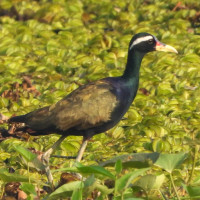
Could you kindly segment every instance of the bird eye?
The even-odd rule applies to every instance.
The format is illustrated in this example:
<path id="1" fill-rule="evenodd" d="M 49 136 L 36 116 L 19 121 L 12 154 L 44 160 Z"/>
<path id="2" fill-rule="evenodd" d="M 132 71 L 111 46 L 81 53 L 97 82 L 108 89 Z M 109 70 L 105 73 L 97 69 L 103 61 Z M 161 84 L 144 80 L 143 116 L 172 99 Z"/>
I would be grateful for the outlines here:
<path id="1" fill-rule="evenodd" d="M 153 44 L 154 40 L 153 42 L 153 39 L 152 39 L 148 40 L 149 45 L 150 44 Z"/>

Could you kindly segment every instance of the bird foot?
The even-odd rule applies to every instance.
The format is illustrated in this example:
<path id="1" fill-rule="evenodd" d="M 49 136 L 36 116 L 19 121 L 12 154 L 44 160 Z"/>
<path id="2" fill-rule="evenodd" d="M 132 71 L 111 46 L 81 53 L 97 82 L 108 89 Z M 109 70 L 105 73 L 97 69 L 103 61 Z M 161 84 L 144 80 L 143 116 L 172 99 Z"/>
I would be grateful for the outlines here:
<path id="1" fill-rule="evenodd" d="M 53 177 L 50 170 L 49 163 L 49 159 L 52 152 L 51 148 L 50 150 L 47 151 L 42 155 L 41 159 L 43 166 L 44 164 L 44 169 L 48 179 L 48 181 L 51 186 L 52 190 L 54 190 L 53 179 Z"/>
<path id="2" fill-rule="evenodd" d="M 42 155 L 41 160 L 45 167 L 46 166 L 50 163 L 49 162 L 50 155 L 49 151 L 47 151 Z"/>

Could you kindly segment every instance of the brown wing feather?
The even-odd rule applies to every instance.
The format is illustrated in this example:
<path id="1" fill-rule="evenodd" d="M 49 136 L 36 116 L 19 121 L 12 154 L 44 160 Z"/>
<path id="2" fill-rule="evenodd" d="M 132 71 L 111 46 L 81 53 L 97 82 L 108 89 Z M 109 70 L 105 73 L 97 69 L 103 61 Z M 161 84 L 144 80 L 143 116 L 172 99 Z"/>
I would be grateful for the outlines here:
<path id="1" fill-rule="evenodd" d="M 34 111 L 27 114 L 26 117 L 25 124 L 29 126 L 31 128 L 35 130 L 43 130 L 47 129 L 52 126 L 52 114 L 53 113 L 49 112 L 49 108 L 51 107 L 48 106 L 43 108 L 42 108 Z"/>
<path id="2" fill-rule="evenodd" d="M 112 112 L 118 103 L 116 96 L 112 92 L 112 87 L 105 80 L 101 80 L 93 83 L 88 84 L 79 88 L 52 106 L 43 108 L 30 113 L 27 123 L 30 127 L 39 127 L 35 130 L 48 128 L 53 126 L 62 131 L 65 131 L 71 128 L 74 128 L 78 130 L 82 130 L 103 124 L 105 122 L 109 121 Z"/>
<path id="3" fill-rule="evenodd" d="M 56 104 L 53 110 L 55 116 L 57 129 L 66 130 L 70 128 L 76 128 L 77 130 L 81 130 L 94 127 L 100 125 L 105 122 L 109 121 L 111 114 L 118 102 L 115 95 L 111 92 L 112 88 L 107 82 L 101 80 L 94 83 L 91 83 L 76 90 L 65 98 Z"/>

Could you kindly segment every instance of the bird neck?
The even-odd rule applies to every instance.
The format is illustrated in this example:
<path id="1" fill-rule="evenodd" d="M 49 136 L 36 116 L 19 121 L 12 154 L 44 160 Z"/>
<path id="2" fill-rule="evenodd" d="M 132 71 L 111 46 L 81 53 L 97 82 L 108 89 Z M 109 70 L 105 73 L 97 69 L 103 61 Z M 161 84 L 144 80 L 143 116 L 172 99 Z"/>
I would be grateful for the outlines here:
<path id="1" fill-rule="evenodd" d="M 139 72 L 142 60 L 145 54 L 145 53 L 140 52 L 136 51 L 132 51 L 134 52 L 129 52 L 127 60 L 126 68 L 123 75 L 122 76 L 127 82 L 131 84 L 135 84 L 135 81 L 139 82 Z"/>

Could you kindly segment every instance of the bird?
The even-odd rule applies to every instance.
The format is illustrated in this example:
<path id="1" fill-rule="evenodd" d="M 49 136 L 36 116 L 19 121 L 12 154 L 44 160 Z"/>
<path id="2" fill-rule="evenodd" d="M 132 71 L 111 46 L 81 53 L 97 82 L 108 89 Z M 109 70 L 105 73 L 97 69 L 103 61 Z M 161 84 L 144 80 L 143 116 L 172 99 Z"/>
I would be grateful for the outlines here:
<path id="1" fill-rule="evenodd" d="M 94 81 L 81 86 L 66 96 L 55 104 L 38 109 L 24 115 L 11 117 L 8 121 L 10 123 L 22 123 L 25 125 L 21 129 L 34 136 L 43 135 L 48 135 L 54 133 L 61 135 L 61 137 L 42 155 L 42 161 L 45 166 L 45 170 L 49 182 L 52 183 L 53 179 L 49 167 L 49 158 L 52 153 L 61 143 L 66 137 L 72 135 L 79 136 L 83 136 L 83 140 L 75 161 L 80 162 L 87 145 L 89 139 L 93 136 L 104 132 L 112 128 L 120 121 L 131 105 L 137 93 L 139 85 L 139 73 L 142 60 L 145 55 L 146 54 L 153 51 L 158 51 L 178 53 L 176 49 L 173 47 L 160 42 L 154 35 L 143 32 L 134 35 L 130 41 L 128 49 L 127 63 L 126 64 L 125 69 L 122 75 L 117 77 L 109 77 Z"/>

